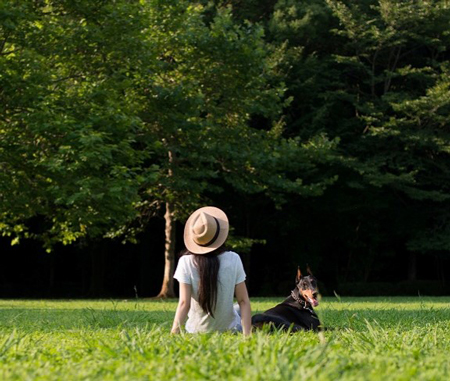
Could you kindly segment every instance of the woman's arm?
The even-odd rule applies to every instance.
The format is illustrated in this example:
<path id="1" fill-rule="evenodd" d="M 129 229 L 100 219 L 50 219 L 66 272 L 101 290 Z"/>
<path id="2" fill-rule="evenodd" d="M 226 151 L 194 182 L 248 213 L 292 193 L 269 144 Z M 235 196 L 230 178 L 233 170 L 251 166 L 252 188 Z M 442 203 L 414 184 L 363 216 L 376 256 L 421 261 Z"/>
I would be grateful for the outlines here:
<path id="1" fill-rule="evenodd" d="M 179 293 L 180 291 L 179 301 L 174 319 L 173 325 L 171 331 L 171 333 L 175 334 L 180 333 L 180 327 L 184 324 L 185 320 L 190 308 L 191 294 L 191 285 L 184 283 L 180 283 Z"/>
<path id="2" fill-rule="evenodd" d="M 243 334 L 246 336 L 250 336 L 252 327 L 251 324 L 251 307 L 245 282 L 241 282 L 235 286 L 235 292 L 237 300 L 240 307 L 241 317 L 241 321 L 243 329 Z"/>

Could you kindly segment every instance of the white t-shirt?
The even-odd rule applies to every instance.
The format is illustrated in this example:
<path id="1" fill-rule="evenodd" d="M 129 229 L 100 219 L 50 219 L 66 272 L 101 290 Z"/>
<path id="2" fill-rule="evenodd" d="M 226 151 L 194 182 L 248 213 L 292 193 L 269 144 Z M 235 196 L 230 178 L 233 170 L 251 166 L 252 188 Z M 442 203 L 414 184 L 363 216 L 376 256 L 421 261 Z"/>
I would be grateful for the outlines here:
<path id="1" fill-rule="evenodd" d="M 230 251 L 226 251 L 218 256 L 220 263 L 218 278 L 217 302 L 214 312 L 214 318 L 208 314 L 204 312 L 198 302 L 199 275 L 194 262 L 194 255 L 185 255 L 180 258 L 174 276 L 179 282 L 191 285 L 191 304 L 186 325 L 186 331 L 190 333 L 233 330 L 240 325 L 240 317 L 233 307 L 234 294 L 236 285 L 245 281 L 246 275 L 244 271 L 242 262 L 238 254 Z"/>

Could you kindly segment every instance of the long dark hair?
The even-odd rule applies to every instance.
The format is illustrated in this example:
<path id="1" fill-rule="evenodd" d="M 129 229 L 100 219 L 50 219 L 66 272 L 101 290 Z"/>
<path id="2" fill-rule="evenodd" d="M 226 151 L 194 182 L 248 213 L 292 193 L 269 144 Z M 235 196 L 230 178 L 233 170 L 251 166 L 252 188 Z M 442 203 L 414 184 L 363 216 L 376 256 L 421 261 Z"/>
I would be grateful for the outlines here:
<path id="1" fill-rule="evenodd" d="M 207 254 L 194 254 L 187 250 L 182 253 L 182 255 L 194 255 L 194 262 L 199 274 L 200 281 L 198 291 L 198 300 L 199 304 L 205 313 L 209 313 L 214 319 L 214 314 L 213 312 L 216 306 L 218 289 L 218 275 L 220 266 L 219 255 L 226 251 L 225 247 L 223 246 Z"/>

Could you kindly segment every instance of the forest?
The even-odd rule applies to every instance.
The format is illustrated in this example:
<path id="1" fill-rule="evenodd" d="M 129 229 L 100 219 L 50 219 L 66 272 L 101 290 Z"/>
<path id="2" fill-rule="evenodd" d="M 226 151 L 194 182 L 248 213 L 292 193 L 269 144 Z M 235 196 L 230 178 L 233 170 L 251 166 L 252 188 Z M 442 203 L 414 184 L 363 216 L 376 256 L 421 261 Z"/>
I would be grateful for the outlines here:
<path id="1" fill-rule="evenodd" d="M 448 295 L 450 291 L 450 3 L 446 0 L 203 0 L 5 0 L 0 2 L 0 233 L 0 298 L 134 297 L 174 297 L 178 291 L 172 276 L 182 244 L 184 221 L 199 206 L 214 205 L 226 211 L 232 230 L 227 246 L 242 256 L 251 297 L 289 294 L 298 267 L 311 266 L 324 295 Z"/>

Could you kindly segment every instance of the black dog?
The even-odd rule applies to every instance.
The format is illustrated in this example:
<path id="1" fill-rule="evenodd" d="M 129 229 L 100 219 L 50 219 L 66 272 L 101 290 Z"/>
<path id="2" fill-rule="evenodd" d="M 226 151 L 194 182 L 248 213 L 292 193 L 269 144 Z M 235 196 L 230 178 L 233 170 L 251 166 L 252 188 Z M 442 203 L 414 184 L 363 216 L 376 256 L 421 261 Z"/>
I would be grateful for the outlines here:
<path id="1" fill-rule="evenodd" d="M 311 272 L 308 265 L 307 269 L 308 275 L 303 277 L 299 268 L 298 268 L 296 280 L 296 285 L 295 289 L 291 291 L 291 295 L 281 303 L 261 314 L 257 314 L 252 317 L 252 325 L 257 328 L 260 328 L 268 323 L 272 328 L 284 330 L 289 330 L 293 332 L 304 330 L 313 330 L 317 331 L 321 328 L 321 324 L 313 308 L 319 304 L 317 299 L 318 295 L 317 281 Z"/>

